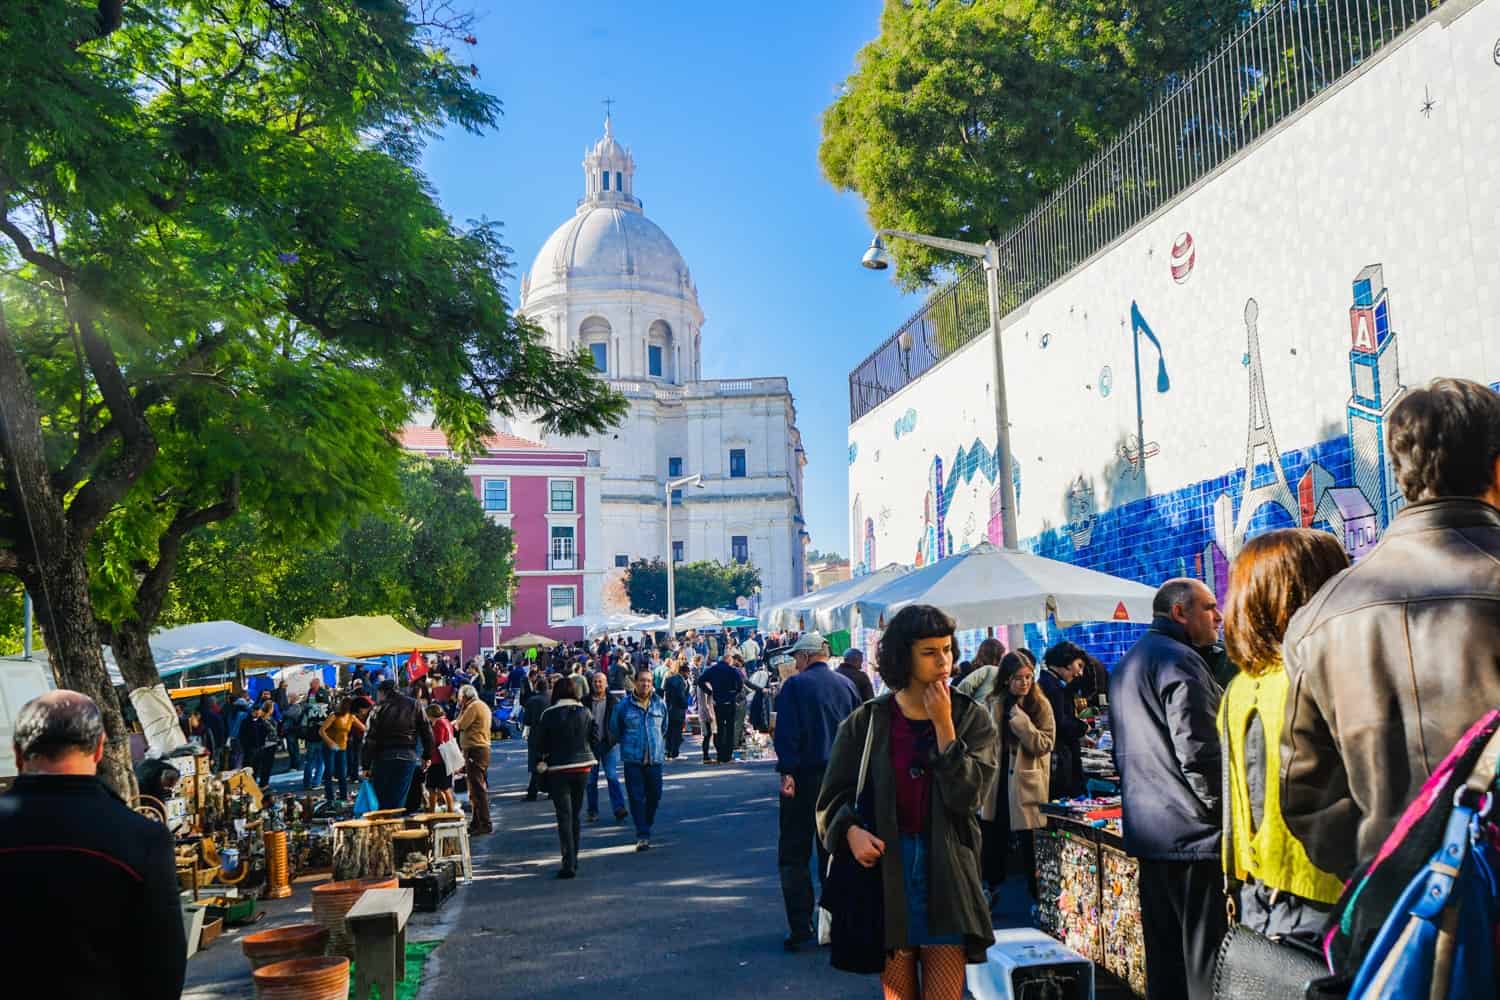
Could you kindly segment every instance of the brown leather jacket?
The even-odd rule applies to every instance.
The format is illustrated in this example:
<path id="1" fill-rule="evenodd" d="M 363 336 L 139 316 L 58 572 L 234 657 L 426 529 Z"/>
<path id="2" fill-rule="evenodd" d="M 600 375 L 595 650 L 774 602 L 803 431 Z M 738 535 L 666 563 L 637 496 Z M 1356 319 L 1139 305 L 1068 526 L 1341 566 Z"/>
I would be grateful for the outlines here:
<path id="1" fill-rule="evenodd" d="M 1313 864 L 1344 879 L 1375 854 L 1428 777 L 1470 725 L 1487 709 L 1500 705 L 1500 511 L 1479 500 L 1444 499 L 1407 507 L 1395 517 L 1379 544 L 1356 565 L 1330 580 L 1292 620 L 1283 644 L 1290 691 L 1282 739 L 1281 810 L 1289 830 L 1303 843 Z"/>

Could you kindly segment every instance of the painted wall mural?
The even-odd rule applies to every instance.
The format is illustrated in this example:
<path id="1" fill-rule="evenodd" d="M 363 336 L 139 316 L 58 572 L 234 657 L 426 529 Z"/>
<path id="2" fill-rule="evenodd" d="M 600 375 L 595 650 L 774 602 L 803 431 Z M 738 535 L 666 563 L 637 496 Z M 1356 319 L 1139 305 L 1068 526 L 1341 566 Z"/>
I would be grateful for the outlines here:
<path id="1" fill-rule="evenodd" d="M 1500 0 L 1486 0 L 1473 12 L 1392 51 L 1381 72 L 1362 74 L 1081 269 L 1038 295 L 1004 323 L 1014 477 L 1028 485 L 1016 517 L 1023 549 L 1153 585 L 1178 574 L 1202 578 L 1223 600 L 1230 566 L 1247 539 L 1272 528 L 1302 525 L 1332 532 L 1355 561 L 1366 556 L 1404 504 L 1385 448 L 1390 414 L 1407 388 L 1446 374 L 1500 386 L 1500 339 L 1486 333 L 1500 300 L 1486 263 L 1500 258 L 1500 191 L 1486 166 L 1500 156 L 1500 78 L 1490 60 Z M 850 495 L 864 498 L 850 520 L 851 550 L 871 569 L 877 556 L 922 564 L 1001 536 L 991 389 L 983 340 L 951 357 L 850 428 L 850 444 L 885 449 L 883 464 L 850 466 Z M 1141 626 L 1097 622 L 1064 629 L 1053 622 L 1027 627 L 1033 648 L 1070 637 L 1112 664 L 1140 634 Z M 1443 95 L 1443 114 L 1392 116 L 1411 99 L 1414 79 Z M 1435 170 L 1456 181 L 1409 198 L 1414 178 Z M 1363 156 L 1372 120 L 1385 122 L 1381 156 Z M 918 411 L 922 425 L 891 440 L 893 422 Z M 1337 193 L 1305 180 L 1340 177 Z M 961 636 L 967 651 L 983 632 Z"/>

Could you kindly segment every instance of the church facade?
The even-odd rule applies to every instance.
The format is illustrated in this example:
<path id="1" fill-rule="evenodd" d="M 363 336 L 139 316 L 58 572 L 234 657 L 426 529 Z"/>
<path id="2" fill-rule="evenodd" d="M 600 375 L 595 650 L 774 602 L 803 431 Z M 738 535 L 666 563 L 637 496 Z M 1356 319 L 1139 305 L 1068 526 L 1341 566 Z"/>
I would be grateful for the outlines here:
<path id="1" fill-rule="evenodd" d="M 646 216 L 636 192 L 633 154 L 616 140 L 607 118 L 604 136 L 584 154 L 584 194 L 574 214 L 549 237 L 521 281 L 521 312 L 546 332 L 550 346 L 560 352 L 589 351 L 600 374 L 631 403 L 623 424 L 603 434 L 580 437 L 550 436 L 524 421 L 513 422 L 512 431 L 556 447 L 598 453 L 600 470 L 599 537 L 603 567 L 585 570 L 581 612 L 624 610 L 628 604 L 622 579 L 630 562 L 641 558 L 751 563 L 760 571 L 762 601 L 778 601 L 803 591 L 805 532 L 802 475 L 806 460 L 797 426 L 795 405 L 785 377 L 702 379 L 701 360 L 704 315 L 688 265 L 669 236 Z M 702 476 L 702 487 L 676 491 L 671 501 L 671 537 L 667 532 L 667 481 L 691 475 Z"/>

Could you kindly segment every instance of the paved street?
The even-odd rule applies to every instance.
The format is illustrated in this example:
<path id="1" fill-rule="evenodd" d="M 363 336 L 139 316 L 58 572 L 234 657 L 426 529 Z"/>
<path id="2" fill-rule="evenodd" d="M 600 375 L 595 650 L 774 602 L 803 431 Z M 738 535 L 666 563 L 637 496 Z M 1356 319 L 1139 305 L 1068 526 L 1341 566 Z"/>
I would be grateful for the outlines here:
<path id="1" fill-rule="evenodd" d="M 776 866 L 777 792 L 772 759 L 720 767 L 703 767 L 697 741 L 687 743 L 682 760 L 669 763 L 652 851 L 635 853 L 633 827 L 609 822 L 607 795 L 601 781 L 602 823 L 584 828 L 579 877 L 571 882 L 554 879 L 559 852 L 550 802 L 523 802 L 526 777 L 522 744 L 497 743 L 491 773 L 496 833 L 477 842 L 475 882 L 456 895 L 457 913 L 446 914 L 447 938 L 430 963 L 422 997 L 482 997 L 577 998 L 581 984 L 610 998 L 710 995 L 716 998 L 780 995 L 865 998 L 879 993 L 876 981 L 831 970 L 826 949 L 787 955 L 780 946 L 786 930 Z"/>

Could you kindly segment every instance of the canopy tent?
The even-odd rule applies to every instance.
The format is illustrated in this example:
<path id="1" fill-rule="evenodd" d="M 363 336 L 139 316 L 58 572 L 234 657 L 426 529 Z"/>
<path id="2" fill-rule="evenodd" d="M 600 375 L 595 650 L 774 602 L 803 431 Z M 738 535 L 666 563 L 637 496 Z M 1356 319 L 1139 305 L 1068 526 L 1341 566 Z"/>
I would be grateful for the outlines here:
<path id="1" fill-rule="evenodd" d="M 387 653 L 442 652 L 463 650 L 463 641 L 429 638 L 407 629 L 389 615 L 359 616 L 331 619 L 315 619 L 296 636 L 296 641 L 334 651 L 346 657 L 363 658 Z"/>
<path id="2" fill-rule="evenodd" d="M 728 628 L 752 628 L 758 625 L 758 618 L 740 615 L 727 618 L 722 624 Z"/>
<path id="3" fill-rule="evenodd" d="M 727 619 L 736 615 L 732 613 L 718 611 L 705 607 L 699 607 L 683 614 L 676 615 L 675 626 L 678 631 L 693 629 L 709 629 L 722 627 Z"/>
<path id="4" fill-rule="evenodd" d="M 351 663 L 351 656 L 282 639 L 232 621 L 210 621 L 154 632 L 148 640 L 159 673 L 164 679 L 212 663 L 237 660 L 239 667 L 248 674 L 275 669 L 288 664 Z M 106 649 L 105 656 L 112 683 L 123 684 L 111 651 Z"/>
<path id="5" fill-rule="evenodd" d="M 840 620 L 830 620 L 820 617 L 820 612 L 826 609 L 847 607 L 854 599 L 899 577 L 906 569 L 900 565 L 893 563 L 874 571 L 779 603 L 763 611 L 760 619 L 763 627 L 802 630 L 818 628 L 826 632 L 848 627 L 847 618 Z"/>
<path id="6" fill-rule="evenodd" d="M 559 641 L 533 633 L 524 633 L 499 643 L 500 648 L 526 649 L 539 647 L 550 649 L 559 645 Z"/>
<path id="7" fill-rule="evenodd" d="M 883 627 L 898 610 L 912 604 L 934 604 L 956 619 L 959 629 L 1043 622 L 1050 613 L 1062 624 L 1090 621 L 1116 621 L 1151 622 L 1154 587 L 1025 552 L 1001 549 L 983 542 L 973 548 L 908 572 L 858 598 L 851 604 L 858 621 L 867 627 Z"/>
<path id="8" fill-rule="evenodd" d="M 571 627 L 584 629 L 586 635 L 610 634 L 627 631 L 640 631 L 643 624 L 652 621 L 649 616 L 638 615 L 627 612 L 610 612 L 598 611 L 581 614 L 562 622 L 556 623 L 555 628 Z"/>

